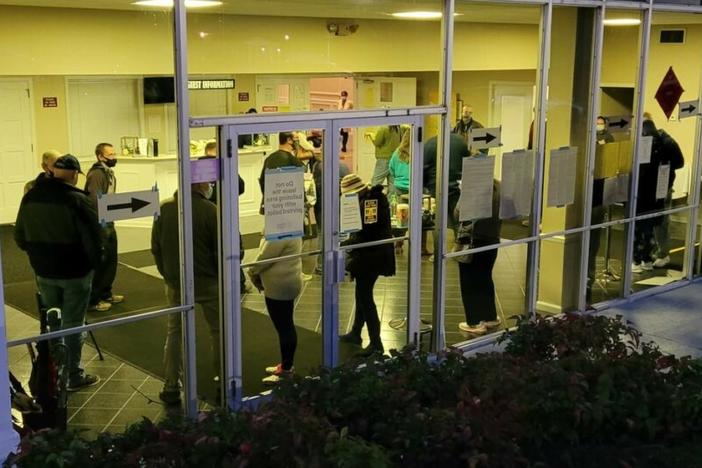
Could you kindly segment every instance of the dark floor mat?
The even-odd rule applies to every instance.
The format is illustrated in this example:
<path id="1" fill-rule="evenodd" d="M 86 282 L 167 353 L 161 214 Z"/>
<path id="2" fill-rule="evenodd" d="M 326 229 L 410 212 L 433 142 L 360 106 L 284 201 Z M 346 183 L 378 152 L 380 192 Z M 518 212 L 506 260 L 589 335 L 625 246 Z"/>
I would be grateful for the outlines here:
<path id="1" fill-rule="evenodd" d="M 2 225 L 0 228 L 0 253 L 2 257 L 2 268 L 3 280 L 5 284 L 27 281 L 33 281 L 34 275 L 27 254 L 18 248 L 14 240 L 14 227 L 11 225 Z"/>
<path id="2" fill-rule="evenodd" d="M 130 266 L 134 268 L 141 268 L 155 265 L 155 261 L 153 255 L 150 250 L 138 250 L 140 251 L 135 251 L 119 254 L 119 262 L 123 263 Z"/>

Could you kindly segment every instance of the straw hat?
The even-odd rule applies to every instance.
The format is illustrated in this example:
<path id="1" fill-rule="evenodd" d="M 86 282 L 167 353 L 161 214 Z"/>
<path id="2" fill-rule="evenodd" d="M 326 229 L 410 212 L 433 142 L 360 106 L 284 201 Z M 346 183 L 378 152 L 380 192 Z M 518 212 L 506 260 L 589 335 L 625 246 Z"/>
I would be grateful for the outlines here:
<path id="1" fill-rule="evenodd" d="M 358 175 L 354 174 L 347 174 L 341 181 L 341 190 L 342 194 L 346 194 L 357 193 L 361 191 L 367 187 L 367 186 Z"/>

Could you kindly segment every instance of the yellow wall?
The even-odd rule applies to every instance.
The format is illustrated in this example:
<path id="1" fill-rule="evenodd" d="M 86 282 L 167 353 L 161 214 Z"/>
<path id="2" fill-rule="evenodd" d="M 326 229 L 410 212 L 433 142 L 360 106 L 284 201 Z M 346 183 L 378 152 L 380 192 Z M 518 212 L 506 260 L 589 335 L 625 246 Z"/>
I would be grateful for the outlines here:
<path id="1" fill-rule="evenodd" d="M 383 20 L 359 20 L 360 29 L 353 35 L 336 37 L 327 32 L 325 18 L 300 18 L 189 14 L 189 69 L 191 73 L 324 73 L 396 71 L 438 71 L 441 58 L 439 23 Z M 148 12 L 12 7 L 0 7 L 0 56 L 10 58 L 0 63 L 0 75 L 153 74 L 173 74 L 172 18 L 168 13 Z M 455 70 L 535 69 L 538 44 L 538 27 L 534 25 L 513 25 L 457 23 L 455 34 Z M 290 35 L 290 41 L 283 38 L 287 31 Z"/>

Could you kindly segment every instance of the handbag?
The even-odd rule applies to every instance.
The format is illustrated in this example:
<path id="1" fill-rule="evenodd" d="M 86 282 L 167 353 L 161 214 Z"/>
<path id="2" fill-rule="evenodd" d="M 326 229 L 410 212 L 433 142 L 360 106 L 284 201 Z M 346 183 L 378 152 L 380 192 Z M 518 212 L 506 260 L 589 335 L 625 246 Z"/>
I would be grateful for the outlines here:
<path id="1" fill-rule="evenodd" d="M 452 253 L 463 252 L 467 251 L 473 248 L 473 223 L 469 222 L 463 222 L 458 225 L 456 236 L 452 250 Z M 473 253 L 460 256 L 454 258 L 457 262 L 467 264 L 471 263 L 473 259 Z"/>

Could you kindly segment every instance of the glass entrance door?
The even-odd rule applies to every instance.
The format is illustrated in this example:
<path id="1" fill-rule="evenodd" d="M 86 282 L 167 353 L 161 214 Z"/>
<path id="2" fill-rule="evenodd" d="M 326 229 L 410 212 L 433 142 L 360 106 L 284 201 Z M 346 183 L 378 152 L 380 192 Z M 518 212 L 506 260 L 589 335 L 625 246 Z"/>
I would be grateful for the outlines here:
<path id="1" fill-rule="evenodd" d="M 220 229 L 223 246 L 224 318 L 225 388 L 229 405 L 235 407 L 293 374 L 312 375 L 321 364 L 329 367 L 368 355 L 402 348 L 409 343 L 430 345 L 431 287 L 423 292 L 422 271 L 432 275 L 428 255 L 422 260 L 422 219 L 429 224 L 434 201 L 423 195 L 422 170 L 422 116 L 409 116 L 345 119 L 337 112 L 328 119 L 273 122 L 277 116 L 270 116 L 265 123 L 235 117 L 239 122 L 219 127 L 219 144 L 222 160 Z M 381 168 L 388 172 L 380 181 Z M 420 297 L 426 298 L 423 311 Z"/>

